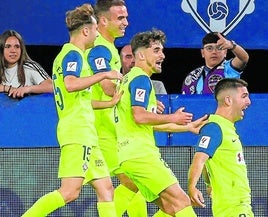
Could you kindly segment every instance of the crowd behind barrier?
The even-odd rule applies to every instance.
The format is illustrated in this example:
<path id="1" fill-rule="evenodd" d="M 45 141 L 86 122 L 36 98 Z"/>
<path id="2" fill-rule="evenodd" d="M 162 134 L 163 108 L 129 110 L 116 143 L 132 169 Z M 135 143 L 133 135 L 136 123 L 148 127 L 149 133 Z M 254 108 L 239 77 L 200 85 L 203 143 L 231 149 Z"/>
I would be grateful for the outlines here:
<path id="1" fill-rule="evenodd" d="M 59 186 L 59 180 L 57 180 L 57 175 L 59 148 L 56 137 L 56 129 L 57 117 L 54 103 L 53 94 L 49 94 L 31 95 L 19 100 L 10 98 L 5 94 L 0 94 L 0 126 L 1 130 L 0 143 L 0 199 L 1 203 L 0 210 L 0 216 L 11 217 L 20 217 L 23 212 L 36 200 L 45 193 Z M 267 155 L 268 151 L 267 126 L 267 118 L 268 94 L 251 94 L 252 105 L 245 112 L 245 120 L 237 123 L 237 128 L 240 132 L 241 139 L 245 147 L 245 158 L 247 162 L 250 182 L 252 191 L 252 204 L 255 216 L 262 217 L 268 217 L 268 160 Z M 189 133 L 169 133 L 155 132 L 156 141 L 164 158 L 178 177 L 183 189 L 187 189 L 187 174 L 194 152 L 194 145 L 197 139 L 196 135 Z M 169 95 L 157 95 L 157 98 L 163 102 L 166 106 L 165 113 L 173 112 L 179 107 L 184 106 L 186 111 L 193 112 L 195 120 L 204 114 L 213 112 L 215 108 L 215 101 L 211 95 L 185 95 L 171 94 Z M 97 216 L 96 203 L 96 196 L 94 190 L 89 186 L 82 191 L 81 198 L 65 207 L 58 210 L 49 216 L 52 217 L 81 216 Z M 207 206 L 205 209 L 195 208 L 199 217 L 207 217 L 212 216 L 211 211 L 211 202 L 209 198 L 205 196 Z M 155 204 L 148 204 L 148 213 L 151 217 L 156 210 Z M 205 186 L 200 182 L 200 189 L 205 193 Z M 117 180 L 113 179 L 115 185 L 118 184 Z"/>

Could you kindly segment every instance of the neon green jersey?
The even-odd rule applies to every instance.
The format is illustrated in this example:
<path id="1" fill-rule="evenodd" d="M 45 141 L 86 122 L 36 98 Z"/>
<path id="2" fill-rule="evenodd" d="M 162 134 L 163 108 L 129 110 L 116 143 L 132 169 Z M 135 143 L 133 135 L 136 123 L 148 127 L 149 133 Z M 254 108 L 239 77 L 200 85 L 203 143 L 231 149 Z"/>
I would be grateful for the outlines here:
<path id="1" fill-rule="evenodd" d="M 86 51 L 87 56 L 87 60 L 90 66 L 91 70 L 93 74 L 115 70 L 119 72 L 121 67 L 121 62 L 119 54 L 117 49 L 114 44 L 104 39 L 100 34 L 94 42 L 94 47 Z M 114 111 L 114 107 L 110 108 L 95 110 L 96 120 L 96 127 L 100 138 L 115 138 L 116 134 L 115 129 L 113 117 Z M 100 101 L 107 101 L 111 100 L 111 97 L 105 94 L 99 82 L 93 86 L 92 99 Z"/>
<path id="2" fill-rule="evenodd" d="M 152 88 L 152 84 L 150 79 L 147 74 L 137 67 L 133 67 L 129 73 L 125 75 L 120 88 L 125 92 L 117 105 L 117 109 L 115 115 L 116 127 L 119 150 L 119 156 L 120 162 L 124 161 L 128 159 L 141 157 L 155 153 L 159 154 L 159 149 L 156 147 L 153 132 L 153 128 L 151 125 L 147 125 L 137 124 L 134 120 L 132 112 L 132 106 L 136 105 L 145 107 L 147 104 L 146 110 L 152 112 L 156 112 L 157 103 L 154 88 Z M 133 81 L 138 78 L 143 78 L 142 82 L 138 82 L 131 87 L 134 82 Z M 149 88 L 143 85 L 147 83 Z"/>
<path id="3" fill-rule="evenodd" d="M 234 123 L 218 115 L 210 115 L 209 120 L 211 122 L 202 128 L 200 137 L 201 137 L 197 150 L 208 153 L 210 157 L 205 164 L 209 175 L 212 188 L 213 214 L 216 216 L 221 216 L 228 207 L 235 207 L 242 203 L 249 204 L 251 203 L 250 188 L 247 173 L 247 168 L 243 154 L 242 144 L 238 135 L 237 135 Z"/>
<path id="4" fill-rule="evenodd" d="M 87 144 L 89 141 L 93 144 L 97 144 L 97 133 L 94 125 L 95 121 L 95 117 L 94 112 L 91 105 L 91 90 L 87 89 L 79 91 L 69 92 L 65 89 L 64 78 L 67 75 L 73 75 L 77 77 L 83 77 L 90 76 L 89 66 L 85 59 L 85 55 L 80 49 L 73 45 L 67 42 L 62 48 L 62 49 L 55 59 L 53 65 L 53 75 L 52 75 L 54 87 L 54 95 L 58 116 L 57 135 L 60 145 L 71 144 L 69 143 Z"/>

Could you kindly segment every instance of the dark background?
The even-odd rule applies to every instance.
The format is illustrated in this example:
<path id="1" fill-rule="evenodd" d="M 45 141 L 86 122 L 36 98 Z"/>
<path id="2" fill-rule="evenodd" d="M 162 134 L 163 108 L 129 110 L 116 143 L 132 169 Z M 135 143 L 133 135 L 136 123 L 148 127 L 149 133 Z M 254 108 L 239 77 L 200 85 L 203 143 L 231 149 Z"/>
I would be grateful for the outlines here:
<path id="1" fill-rule="evenodd" d="M 181 85 L 184 79 L 189 72 L 199 66 L 203 65 L 204 62 L 201 56 L 200 49 L 178 48 L 166 48 L 164 51 L 166 57 L 164 62 L 162 66 L 162 74 L 155 74 L 150 78 L 163 81 L 164 84 L 169 95 L 170 94 L 176 94 L 180 93 Z M 268 70 L 266 67 L 268 62 L 268 50 L 248 50 L 246 49 L 249 54 L 250 58 L 248 64 L 241 77 L 246 80 L 249 84 L 248 89 L 251 93 L 268 93 L 268 87 L 267 82 L 265 78 L 267 76 L 264 72 Z M 32 59 L 40 63 L 47 72 L 51 75 L 52 71 L 52 67 L 53 61 L 56 56 L 60 50 L 62 46 L 38 46 L 28 45 L 27 48 L 28 53 Z M 227 59 L 232 57 L 232 53 L 227 56 Z"/>

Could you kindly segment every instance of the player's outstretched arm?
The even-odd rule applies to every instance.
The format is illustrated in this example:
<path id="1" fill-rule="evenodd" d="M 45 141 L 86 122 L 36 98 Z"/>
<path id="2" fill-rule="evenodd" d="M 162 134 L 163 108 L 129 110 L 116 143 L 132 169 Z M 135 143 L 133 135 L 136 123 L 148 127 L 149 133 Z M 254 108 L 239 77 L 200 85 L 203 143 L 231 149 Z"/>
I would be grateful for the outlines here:
<path id="1" fill-rule="evenodd" d="M 208 115 L 205 115 L 200 118 L 187 124 L 188 125 L 181 125 L 173 123 L 170 123 L 158 125 L 153 126 L 153 127 L 155 131 L 168 132 L 191 132 L 197 134 L 199 133 L 201 127 L 208 122 Z"/>

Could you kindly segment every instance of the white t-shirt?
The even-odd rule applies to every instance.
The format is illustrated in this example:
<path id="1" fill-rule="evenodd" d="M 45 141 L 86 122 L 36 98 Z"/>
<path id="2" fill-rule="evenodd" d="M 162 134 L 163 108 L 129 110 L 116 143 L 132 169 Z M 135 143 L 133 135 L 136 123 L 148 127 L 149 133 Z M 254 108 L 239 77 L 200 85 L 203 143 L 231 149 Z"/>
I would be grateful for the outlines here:
<path id="1" fill-rule="evenodd" d="M 37 63 L 35 62 L 31 62 L 27 61 L 24 65 L 25 79 L 25 86 L 29 86 L 36 85 L 40 84 L 41 82 L 49 78 L 50 78 L 46 71 Z M 18 65 L 16 64 L 14 67 L 5 69 L 5 74 L 7 81 L 2 83 L 5 85 L 12 85 L 12 87 L 19 87 L 20 85 L 17 74 L 18 69 Z"/>

